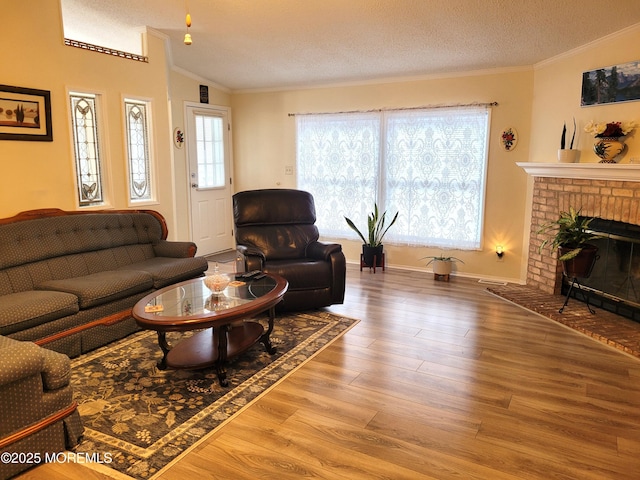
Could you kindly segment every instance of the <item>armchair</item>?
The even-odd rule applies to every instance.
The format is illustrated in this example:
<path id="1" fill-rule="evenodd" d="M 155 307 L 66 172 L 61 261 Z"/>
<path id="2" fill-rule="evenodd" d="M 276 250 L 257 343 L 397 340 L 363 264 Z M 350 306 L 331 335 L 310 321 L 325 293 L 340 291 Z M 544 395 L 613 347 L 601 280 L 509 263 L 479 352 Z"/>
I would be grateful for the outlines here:
<path id="1" fill-rule="evenodd" d="M 20 454 L 15 462 L 9 461 L 0 463 L 0 479 L 6 479 L 36 464 L 45 461 L 46 453 L 59 453 L 78 445 L 83 429 L 70 384 L 70 361 L 67 356 L 41 347 L 31 342 L 22 342 L 0 335 L 0 353 L 3 363 L 0 372 L 0 404 L 2 408 L 2 420 L 0 424 L 0 450 L 10 459 L 14 458 L 10 454 Z"/>
<path id="2" fill-rule="evenodd" d="M 340 244 L 320 242 L 318 229 L 315 224 L 316 219 L 314 199 L 310 192 L 288 189 L 265 189 L 240 192 L 233 195 L 233 204 L 236 242 L 238 251 L 244 256 L 246 271 L 259 270 L 280 275 L 289 281 L 289 288 L 278 308 L 282 310 L 303 310 L 343 303 L 345 289 L 346 261 Z"/>

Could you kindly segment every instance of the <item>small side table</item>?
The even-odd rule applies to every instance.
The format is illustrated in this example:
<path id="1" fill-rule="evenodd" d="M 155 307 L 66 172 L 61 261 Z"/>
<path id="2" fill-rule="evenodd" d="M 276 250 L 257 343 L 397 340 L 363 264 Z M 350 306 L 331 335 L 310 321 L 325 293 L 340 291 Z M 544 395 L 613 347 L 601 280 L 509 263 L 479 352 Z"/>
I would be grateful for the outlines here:
<path id="1" fill-rule="evenodd" d="M 375 275 L 376 271 L 376 266 L 381 266 L 383 271 L 385 271 L 385 254 L 383 251 L 381 261 L 381 265 L 378 265 L 377 256 L 373 255 L 373 266 L 370 266 L 365 263 L 363 254 L 360 255 L 360 271 L 362 271 L 364 266 L 365 267 L 369 267 L 369 269 L 373 268 L 373 272 Z"/>

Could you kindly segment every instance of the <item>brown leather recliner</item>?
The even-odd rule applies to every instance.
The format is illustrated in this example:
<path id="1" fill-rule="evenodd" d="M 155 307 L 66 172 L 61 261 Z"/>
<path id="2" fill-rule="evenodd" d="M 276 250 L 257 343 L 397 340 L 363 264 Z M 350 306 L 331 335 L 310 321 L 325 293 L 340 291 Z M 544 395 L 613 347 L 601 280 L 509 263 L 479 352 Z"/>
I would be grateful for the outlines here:
<path id="1" fill-rule="evenodd" d="M 319 242 L 319 233 L 315 224 L 316 216 L 313 196 L 308 192 L 289 189 L 265 189 L 240 192 L 233 196 L 235 235 L 238 251 L 245 257 L 245 267 L 247 271 L 259 270 L 280 275 L 289 281 L 289 288 L 278 308 L 284 310 L 303 310 L 344 303 L 346 261 L 340 244 Z"/>

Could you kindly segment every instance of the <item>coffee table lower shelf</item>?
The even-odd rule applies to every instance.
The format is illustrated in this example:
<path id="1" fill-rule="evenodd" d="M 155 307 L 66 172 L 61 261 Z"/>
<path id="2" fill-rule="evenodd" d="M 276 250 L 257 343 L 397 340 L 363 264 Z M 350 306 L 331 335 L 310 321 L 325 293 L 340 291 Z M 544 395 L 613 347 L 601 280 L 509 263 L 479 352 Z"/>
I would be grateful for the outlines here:
<path id="1" fill-rule="evenodd" d="M 263 343 L 269 354 L 276 354 L 276 348 L 271 345 L 269 338 L 270 331 L 266 333 L 264 328 L 259 322 L 246 321 L 239 324 L 230 324 L 204 330 L 184 340 L 179 341 L 175 346 L 171 347 L 167 344 L 164 332 L 158 332 L 158 341 L 164 353 L 163 359 L 159 363 L 159 368 L 164 369 L 168 368 L 175 369 L 200 369 L 215 366 L 221 386 L 227 386 L 225 365 L 228 360 L 245 352 L 259 341 Z"/>

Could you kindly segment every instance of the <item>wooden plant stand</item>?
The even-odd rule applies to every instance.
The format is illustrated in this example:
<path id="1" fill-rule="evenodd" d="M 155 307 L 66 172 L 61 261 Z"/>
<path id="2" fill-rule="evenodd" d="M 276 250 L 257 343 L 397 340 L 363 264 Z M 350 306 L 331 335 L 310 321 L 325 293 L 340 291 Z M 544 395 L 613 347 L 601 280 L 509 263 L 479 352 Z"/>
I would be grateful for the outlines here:
<path id="1" fill-rule="evenodd" d="M 373 267 L 373 272 L 375 275 L 376 271 L 377 261 L 377 256 L 373 255 L 373 266 L 370 266 L 365 263 L 363 254 L 361 254 L 360 257 L 360 271 L 362 271 L 363 267 L 367 267 L 371 270 Z M 383 251 L 382 256 L 381 266 L 383 273 L 385 270 L 385 254 Z"/>

